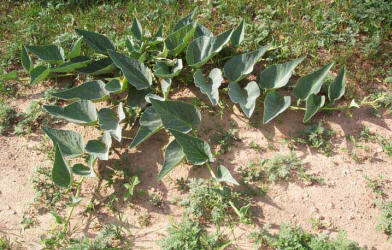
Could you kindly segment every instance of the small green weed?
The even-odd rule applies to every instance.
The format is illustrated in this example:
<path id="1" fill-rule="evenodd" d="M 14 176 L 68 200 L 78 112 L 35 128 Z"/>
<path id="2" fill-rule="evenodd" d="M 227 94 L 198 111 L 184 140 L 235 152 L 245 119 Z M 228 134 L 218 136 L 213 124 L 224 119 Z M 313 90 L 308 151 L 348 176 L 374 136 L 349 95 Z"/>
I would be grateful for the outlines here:
<path id="1" fill-rule="evenodd" d="M 319 123 L 307 126 L 306 128 L 299 132 L 300 137 L 294 138 L 294 142 L 300 143 L 306 145 L 307 145 L 311 148 L 315 149 L 319 152 L 330 156 L 333 152 L 331 140 L 333 135 L 335 134 L 334 131 L 328 128 L 321 121 Z"/>
<path id="2" fill-rule="evenodd" d="M 147 212 L 141 214 L 137 217 L 137 221 L 140 226 L 145 227 L 149 226 L 151 223 L 151 215 Z"/>
<path id="3" fill-rule="evenodd" d="M 240 167 L 238 170 L 241 176 L 241 184 L 246 188 L 244 192 L 248 195 L 252 196 L 263 195 L 267 193 L 268 187 L 266 183 L 265 182 L 267 178 L 267 174 L 265 169 L 262 163 L 252 162 L 245 167 Z"/>
<path id="4" fill-rule="evenodd" d="M 215 153 L 215 155 L 222 155 L 232 151 L 231 150 L 231 149 L 235 142 L 241 140 L 234 134 L 236 134 L 238 130 L 236 129 L 232 129 L 226 130 L 219 126 L 217 130 L 212 136 L 210 140 L 212 144 L 217 145 L 217 149 Z"/>
<path id="5" fill-rule="evenodd" d="M 381 231 L 388 235 L 389 239 L 392 240 L 392 202 L 387 202 L 387 203 L 379 205 L 379 206 L 381 209 L 381 214 L 379 220 L 379 222 L 376 228 Z"/>
<path id="6" fill-rule="evenodd" d="M 9 250 L 13 249 L 11 247 L 11 243 L 9 239 L 5 237 L 0 237 L 0 249 L 5 250 Z"/>
<path id="7" fill-rule="evenodd" d="M 384 180 L 382 176 L 378 176 L 378 178 L 376 179 L 372 179 L 367 176 L 365 176 L 365 178 L 368 182 L 367 186 L 375 193 L 380 196 L 384 195 L 383 186 L 383 184 Z"/>
<path id="8" fill-rule="evenodd" d="M 0 99 L 0 134 L 4 134 L 10 131 L 12 126 L 16 121 L 17 117 L 17 113 L 14 109 L 10 107 L 4 102 Z"/>

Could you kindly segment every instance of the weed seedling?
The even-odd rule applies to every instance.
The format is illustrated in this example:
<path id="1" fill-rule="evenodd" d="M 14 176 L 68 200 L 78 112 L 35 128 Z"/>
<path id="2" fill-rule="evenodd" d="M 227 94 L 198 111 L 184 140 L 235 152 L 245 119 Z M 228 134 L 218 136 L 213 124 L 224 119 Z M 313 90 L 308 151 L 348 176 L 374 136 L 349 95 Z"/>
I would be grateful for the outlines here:
<path id="1" fill-rule="evenodd" d="M 332 136 L 335 134 L 334 131 L 328 128 L 321 122 L 319 122 L 319 123 L 308 126 L 303 130 L 299 132 L 300 136 L 294 139 L 295 142 L 307 145 L 311 148 L 315 149 L 320 152 L 327 155 L 331 155 L 333 153 L 331 139 L 332 141 Z"/>

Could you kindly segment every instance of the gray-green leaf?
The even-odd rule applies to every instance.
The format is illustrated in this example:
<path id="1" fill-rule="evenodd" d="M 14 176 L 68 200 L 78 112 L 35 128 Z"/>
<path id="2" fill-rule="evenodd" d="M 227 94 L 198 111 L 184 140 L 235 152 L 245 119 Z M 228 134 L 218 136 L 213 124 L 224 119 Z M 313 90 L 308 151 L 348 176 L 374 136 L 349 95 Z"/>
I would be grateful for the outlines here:
<path id="1" fill-rule="evenodd" d="M 109 50 L 109 55 L 112 60 L 117 67 L 120 68 L 129 83 L 138 89 L 138 90 L 145 89 L 152 85 L 152 74 L 149 68 L 139 61 L 135 59 L 128 57 L 124 55 L 111 50 Z"/>
<path id="2" fill-rule="evenodd" d="M 67 106 L 63 107 L 56 106 L 52 105 L 43 105 L 43 109 L 44 109 L 49 113 L 57 118 L 61 118 L 73 123 L 84 125 L 92 125 L 96 123 L 97 119 L 97 112 L 95 106 L 91 101 L 81 100 L 82 101 L 75 102 Z"/>
<path id="3" fill-rule="evenodd" d="M 329 86 L 328 91 L 328 97 L 330 101 L 335 101 L 339 99 L 344 95 L 345 89 L 345 77 L 346 73 L 345 66 L 343 66 L 340 72 L 335 79 Z"/>
<path id="4" fill-rule="evenodd" d="M 170 143 L 166 148 L 164 155 L 164 161 L 163 166 L 158 176 L 158 180 L 160 180 L 179 164 L 180 164 L 185 157 L 185 154 L 180 144 L 175 140 L 174 140 L 170 142 Z"/>
<path id="5" fill-rule="evenodd" d="M 109 150 L 111 146 L 112 143 L 111 136 L 108 132 L 105 131 L 101 139 L 101 140 L 89 140 L 84 150 L 92 156 L 97 158 L 101 160 L 108 160 L 109 156 Z"/>
<path id="6" fill-rule="evenodd" d="M 128 87 L 128 82 L 126 81 L 121 81 L 117 79 L 111 79 L 105 86 L 105 90 L 110 93 L 117 94 L 124 92 Z"/>
<path id="7" fill-rule="evenodd" d="M 22 46 L 21 59 L 22 65 L 27 72 L 30 72 L 33 68 L 33 64 L 31 59 L 25 47 L 26 46 Z"/>
<path id="8" fill-rule="evenodd" d="M 145 97 L 149 92 L 150 94 L 150 89 L 147 89 L 137 90 L 134 86 L 130 85 L 128 87 L 127 105 L 128 107 L 132 108 L 139 107 L 137 108 L 142 108 L 147 105 L 147 103 L 145 99 Z"/>
<path id="9" fill-rule="evenodd" d="M 173 60 L 159 61 L 155 64 L 153 69 L 156 76 L 162 78 L 173 78 L 179 75 L 180 74 L 183 67 L 182 59 L 175 59 Z"/>
<path id="10" fill-rule="evenodd" d="M 243 19 L 237 28 L 238 29 L 235 29 L 230 39 L 231 44 L 232 46 L 237 47 L 240 45 L 244 38 L 245 30 L 245 23 L 244 19 Z"/>
<path id="11" fill-rule="evenodd" d="M 253 67 L 257 62 L 264 54 L 270 46 L 271 45 L 267 45 L 262 47 L 257 50 L 247 53 L 236 56 L 227 61 L 224 66 L 224 72 L 226 76 L 229 80 L 233 82 L 237 82 L 242 79 L 253 71 Z"/>
<path id="12" fill-rule="evenodd" d="M 81 74 L 89 74 L 93 76 L 96 76 L 111 73 L 117 70 L 117 67 L 115 66 L 110 58 L 104 58 L 96 61 L 93 61 L 85 67 L 82 68 L 78 68 L 76 71 Z"/>
<path id="13" fill-rule="evenodd" d="M 96 177 L 96 175 L 93 169 L 90 167 L 80 163 L 78 163 L 73 165 L 72 170 L 73 173 L 84 177 Z"/>
<path id="14" fill-rule="evenodd" d="M 165 39 L 165 43 L 166 47 L 171 55 L 176 56 L 184 50 L 191 39 L 197 26 L 197 22 L 193 22 L 177 30 L 171 34 Z"/>
<path id="15" fill-rule="evenodd" d="M 25 48 L 35 55 L 40 59 L 46 61 L 50 63 L 56 63 L 64 61 L 64 52 L 62 48 L 58 46 L 54 45 L 43 45 L 41 46 L 25 46 Z"/>
<path id="16" fill-rule="evenodd" d="M 305 123 L 311 119 L 324 105 L 325 103 L 325 96 L 318 96 L 314 94 L 312 94 L 307 98 L 306 103 L 306 110 L 303 121 Z"/>
<path id="17" fill-rule="evenodd" d="M 239 184 L 232 176 L 230 172 L 227 168 L 222 165 L 218 165 L 217 170 L 217 176 L 216 180 L 219 182 L 227 182 L 231 183 L 235 185 L 239 185 Z"/>
<path id="18" fill-rule="evenodd" d="M 194 39 L 195 39 L 201 36 L 210 36 L 210 37 L 214 36 L 212 32 L 207 28 L 203 25 L 202 24 L 198 24 L 195 31 L 194 35 Z"/>
<path id="19" fill-rule="evenodd" d="M 69 187 L 72 182 L 72 174 L 70 169 L 63 157 L 62 154 L 60 147 L 56 143 L 55 150 L 55 158 L 52 170 L 52 174 L 51 172 L 53 182 L 57 184 L 58 186 L 67 188 L 68 187 Z"/>
<path id="20" fill-rule="evenodd" d="M 277 92 L 273 91 L 268 93 L 267 94 L 264 101 L 264 106 L 263 123 L 265 124 L 272 120 L 287 109 L 290 106 L 291 102 L 291 98 L 292 97 L 288 96 L 281 97 Z"/>
<path id="21" fill-rule="evenodd" d="M 81 50 L 82 42 L 83 38 L 81 37 L 75 41 L 70 51 L 67 55 L 67 58 L 70 59 L 77 57 L 81 55 Z"/>
<path id="22" fill-rule="evenodd" d="M 140 41 L 142 41 L 143 37 L 143 32 L 142 27 L 138 19 L 135 17 L 132 24 L 131 29 L 131 33 L 133 37 Z"/>
<path id="23" fill-rule="evenodd" d="M 108 108 L 103 108 L 98 111 L 98 122 L 101 130 L 109 132 L 113 138 L 120 142 L 121 142 L 121 138 L 122 132 L 121 127 L 119 123 L 119 120 L 116 113 L 112 110 Z"/>
<path id="24" fill-rule="evenodd" d="M 206 81 L 204 77 L 203 72 L 199 69 L 195 72 L 194 76 L 193 76 L 195 84 L 201 91 L 202 93 L 206 94 L 211 102 L 215 107 L 219 101 L 219 92 L 218 90 L 221 85 L 223 78 L 221 70 L 217 68 L 213 68 L 215 69 L 212 69 L 208 76 L 208 84 Z"/>
<path id="25" fill-rule="evenodd" d="M 283 87 L 288 83 L 293 71 L 297 65 L 298 65 L 302 62 L 305 57 L 300 57 L 300 58 L 281 64 L 273 65 L 264 70 L 259 76 L 258 81 L 260 87 L 264 89 L 277 89 Z"/>
<path id="26" fill-rule="evenodd" d="M 224 45 L 228 43 L 233 32 L 232 29 L 215 36 L 201 36 L 192 41 L 188 46 L 186 53 L 186 60 L 189 66 L 195 68 L 199 68 L 207 62 L 211 58 L 221 51 Z"/>
<path id="27" fill-rule="evenodd" d="M 174 136 L 176 140 L 181 146 L 185 154 L 188 161 L 194 165 L 202 165 L 207 162 L 211 162 L 213 161 L 213 157 L 211 152 L 208 143 L 201 139 L 193 137 L 175 130 L 169 129 L 170 133 Z"/>
<path id="28" fill-rule="evenodd" d="M 158 132 L 159 130 L 163 128 L 162 122 L 160 117 L 158 113 L 151 107 L 148 107 L 143 113 L 139 121 L 140 125 L 139 129 L 136 135 L 131 143 L 129 147 L 131 148 L 135 147 L 146 140 L 151 136 Z"/>
<path id="29" fill-rule="evenodd" d="M 239 104 L 241 108 L 248 118 L 250 118 L 255 108 L 256 100 L 260 95 L 260 90 L 256 82 L 254 81 L 248 83 L 246 87 L 243 90 L 237 83 L 233 82 L 229 82 L 229 96 L 232 101 Z"/>
<path id="30" fill-rule="evenodd" d="M 198 7 L 195 7 L 193 11 L 188 15 L 178 21 L 173 30 L 176 31 L 187 25 L 191 23 L 198 9 Z"/>
<path id="31" fill-rule="evenodd" d="M 30 84 L 33 85 L 43 80 L 49 75 L 50 71 L 50 69 L 45 66 L 41 65 L 36 67 L 30 71 Z"/>
<path id="32" fill-rule="evenodd" d="M 56 73 L 67 73 L 75 71 L 77 69 L 83 68 L 87 66 L 91 63 L 91 59 L 87 59 L 83 61 L 72 61 L 66 62 L 56 66 L 56 67 L 51 68 L 50 71 Z"/>
<path id="33" fill-rule="evenodd" d="M 162 101 L 151 98 L 150 100 L 154 109 L 159 115 L 161 118 L 163 125 L 166 129 L 172 129 L 186 133 L 192 130 L 192 128 L 197 127 L 200 123 L 201 119 L 201 115 L 199 110 L 193 105 L 180 101 Z"/>
<path id="34" fill-rule="evenodd" d="M 94 80 L 96 81 L 92 81 L 84 83 L 80 85 L 67 90 L 55 93 L 51 95 L 61 99 L 68 100 L 87 100 L 96 101 L 101 100 L 105 98 L 109 95 L 109 91 L 107 91 L 105 87 L 106 87 L 105 83 L 100 80 Z"/>
<path id="35" fill-rule="evenodd" d="M 172 81 L 170 78 L 166 79 L 167 78 L 162 78 L 164 79 L 160 79 L 161 87 L 162 92 L 165 100 L 169 97 L 168 96 L 170 89 Z"/>
<path id="36" fill-rule="evenodd" d="M 84 150 L 84 144 L 83 137 L 78 133 L 73 131 L 67 130 L 61 130 L 42 127 L 43 130 L 48 136 L 52 141 L 54 146 L 58 145 L 59 146 L 64 157 L 68 157 L 72 158 L 77 157 L 83 154 Z"/>
<path id="37" fill-rule="evenodd" d="M 115 50 L 115 47 L 113 43 L 105 36 L 104 35 L 93 32 L 87 31 L 85 30 L 75 29 L 76 33 L 82 36 L 83 36 L 83 40 L 85 41 L 88 46 L 97 52 L 103 54 L 107 54 L 108 52 L 106 51 L 111 50 Z"/>
<path id="38" fill-rule="evenodd" d="M 305 100 L 312 94 L 313 94 L 317 95 L 322 87 L 324 78 L 326 77 L 328 72 L 334 64 L 334 61 L 323 67 L 315 71 L 310 74 L 300 78 L 297 82 L 297 83 L 293 91 L 294 96 L 298 98 L 299 99 Z"/>

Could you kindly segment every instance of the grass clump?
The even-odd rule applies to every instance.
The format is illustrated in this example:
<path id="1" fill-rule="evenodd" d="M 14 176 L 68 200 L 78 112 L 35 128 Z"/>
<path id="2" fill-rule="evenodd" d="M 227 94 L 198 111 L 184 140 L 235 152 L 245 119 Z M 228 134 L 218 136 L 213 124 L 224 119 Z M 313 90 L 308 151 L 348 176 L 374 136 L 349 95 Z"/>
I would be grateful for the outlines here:
<path id="1" fill-rule="evenodd" d="M 213 234 L 208 233 L 205 228 L 201 226 L 198 222 L 185 217 L 183 217 L 182 221 L 177 224 L 172 224 L 167 230 L 169 235 L 164 239 L 159 242 L 159 245 L 163 248 L 161 249 L 170 250 L 185 249 L 189 250 L 204 249 L 223 249 L 230 244 L 230 242 L 224 241 L 221 235 L 217 233 Z"/>
<path id="2" fill-rule="evenodd" d="M 262 248 L 266 248 L 270 247 L 274 249 L 310 249 L 337 250 L 354 250 L 361 249 L 357 243 L 352 241 L 348 240 L 345 232 L 341 231 L 336 239 L 331 239 L 326 235 L 321 235 L 311 234 L 304 231 L 300 228 L 287 225 L 281 225 L 279 234 L 270 234 L 268 226 L 260 231 L 251 233 L 250 237 L 254 242 L 257 247 Z"/>

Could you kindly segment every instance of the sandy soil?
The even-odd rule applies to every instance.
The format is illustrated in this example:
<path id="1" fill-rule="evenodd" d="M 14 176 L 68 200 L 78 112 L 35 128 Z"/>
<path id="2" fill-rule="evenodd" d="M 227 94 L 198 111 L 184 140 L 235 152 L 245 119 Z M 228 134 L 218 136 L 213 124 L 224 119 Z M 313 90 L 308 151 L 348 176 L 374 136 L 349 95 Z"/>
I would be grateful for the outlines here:
<path id="1" fill-rule="evenodd" d="M 380 175 L 384 176 L 386 183 L 384 187 L 386 201 L 391 199 L 392 186 L 390 180 L 390 172 L 392 158 L 385 154 L 378 144 L 368 143 L 369 150 L 355 149 L 345 135 L 351 134 L 357 136 L 364 127 L 391 139 L 392 116 L 384 114 L 382 118 L 377 118 L 369 114 L 364 107 L 353 112 L 353 117 L 349 118 L 342 112 L 318 115 L 313 121 L 323 120 L 335 130 L 336 135 L 333 141 L 334 154 L 328 157 L 303 146 L 297 147 L 295 152 L 303 161 L 308 171 L 325 179 L 325 185 L 305 185 L 299 181 L 279 183 L 270 185 L 267 196 L 255 198 L 251 208 L 257 222 L 255 226 L 240 225 L 235 231 L 236 245 L 239 249 L 251 249 L 251 243 L 247 237 L 249 232 L 269 222 L 275 231 L 283 223 L 292 223 L 314 233 L 330 233 L 335 236 L 339 228 L 347 231 L 349 239 L 357 241 L 361 246 L 370 249 L 392 249 L 392 243 L 387 241 L 387 236 L 375 229 L 380 211 L 372 202 L 377 198 L 367 185 L 365 175 L 375 179 Z M 124 193 L 121 177 L 115 178 L 113 188 L 107 188 L 96 179 L 89 179 L 82 187 L 83 201 L 74 214 L 71 224 L 75 235 L 94 237 L 102 224 L 109 223 L 117 223 L 129 228 L 128 236 L 133 249 L 158 249 L 155 241 L 166 235 L 166 228 L 172 220 L 180 220 L 184 210 L 172 201 L 185 195 L 175 189 L 174 180 L 181 177 L 208 177 L 208 172 L 204 169 L 191 169 L 191 166 L 184 163 L 179 166 L 160 183 L 156 179 L 163 162 L 162 148 L 171 140 L 166 132 L 162 131 L 135 149 L 127 149 L 131 139 L 125 139 L 121 144 L 117 143 L 109 161 L 99 163 L 99 171 L 104 174 L 110 169 L 114 170 L 128 168 L 135 172 L 136 167 L 142 169 L 140 189 L 161 192 L 164 202 L 158 209 L 150 204 L 147 197 L 140 195 L 129 204 L 121 203 L 117 208 L 123 216 L 122 221 L 104 205 L 108 196 L 114 192 L 118 194 Z M 44 136 L 40 130 L 30 135 L 18 137 L 12 135 L 0 137 L 0 233 L 9 236 L 17 248 L 40 249 L 40 237 L 47 235 L 50 230 L 55 227 L 55 221 L 49 213 L 35 213 L 38 223 L 30 229 L 23 230 L 22 216 L 27 213 L 32 213 L 32 205 L 35 195 L 30 181 L 36 166 L 42 165 L 50 167 L 51 163 L 43 153 L 36 150 Z M 250 129 L 249 122 L 236 106 L 226 100 L 230 108 L 226 110 L 222 120 L 217 116 L 211 116 L 210 111 L 202 111 L 202 129 L 215 128 L 218 122 L 228 129 L 233 125 L 239 131 L 236 135 L 240 138 L 231 151 L 222 157 L 223 163 L 238 178 L 237 168 L 246 166 L 249 162 L 272 157 L 277 153 L 286 154 L 290 151 L 287 144 L 280 142 L 304 127 L 302 123 L 303 112 L 288 111 L 269 124 Z M 26 109 L 29 101 L 40 96 L 42 89 L 25 89 L 21 98 L 10 101 L 10 105 L 20 110 Z M 189 100 L 196 95 L 207 102 L 206 97 L 201 95 L 197 89 L 191 88 L 175 95 L 174 97 Z M 68 124 L 60 127 L 77 130 L 87 139 L 94 138 L 96 131 Z M 151 216 L 151 226 L 141 228 L 136 217 L 146 212 Z M 320 218 L 327 225 L 325 229 L 317 231 L 312 230 L 310 218 Z M 87 215 L 81 212 L 94 196 L 95 212 Z M 362 160 L 360 164 L 352 160 L 344 148 L 354 149 Z M 248 145 L 253 141 L 262 146 L 262 154 L 252 150 Z M 259 107 L 251 121 L 261 120 L 263 110 Z M 125 133 L 126 137 L 132 138 L 136 131 L 128 128 Z M 201 133 L 203 139 L 208 139 L 214 131 L 205 134 Z M 102 186 L 99 193 L 95 192 L 98 185 Z M 275 148 L 267 147 L 268 144 L 273 144 Z"/>

